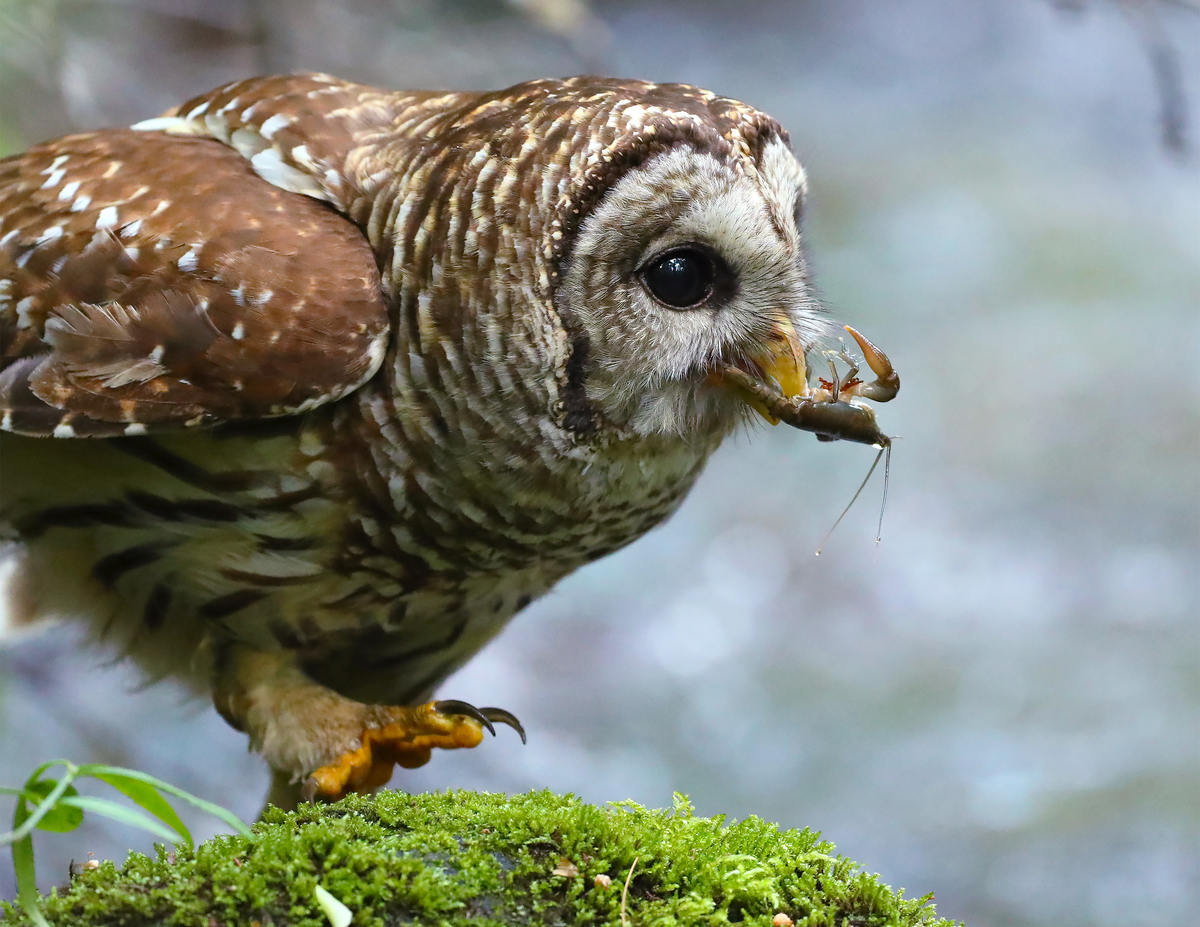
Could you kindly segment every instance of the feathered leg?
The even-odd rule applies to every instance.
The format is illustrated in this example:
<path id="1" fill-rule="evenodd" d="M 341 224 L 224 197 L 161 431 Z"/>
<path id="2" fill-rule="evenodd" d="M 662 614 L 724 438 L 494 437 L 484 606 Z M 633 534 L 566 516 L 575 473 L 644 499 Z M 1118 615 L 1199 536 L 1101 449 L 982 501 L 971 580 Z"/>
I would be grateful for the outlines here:
<path id="1" fill-rule="evenodd" d="M 502 709 L 475 707 L 457 700 L 436 701 L 413 707 L 364 704 L 345 697 L 311 679 L 290 652 L 262 652 L 243 645 L 229 645 L 221 649 L 215 663 L 214 704 L 229 724 L 249 735 L 252 747 L 263 755 L 274 773 L 268 803 L 294 806 L 298 798 L 336 800 L 351 792 L 369 792 L 387 783 L 396 764 L 409 769 L 428 763 L 433 749 L 471 748 L 481 743 L 484 728 L 494 734 L 493 721 L 509 724 L 525 737 L 517 718 Z"/>

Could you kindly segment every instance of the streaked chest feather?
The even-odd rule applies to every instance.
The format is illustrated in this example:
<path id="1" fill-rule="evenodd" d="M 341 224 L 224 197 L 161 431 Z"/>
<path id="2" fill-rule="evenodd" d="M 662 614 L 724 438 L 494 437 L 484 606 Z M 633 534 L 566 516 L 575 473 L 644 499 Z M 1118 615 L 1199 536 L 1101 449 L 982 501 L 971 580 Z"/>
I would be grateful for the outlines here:
<path id="1" fill-rule="evenodd" d="M 53 461 L 11 469 L 5 488 L 28 496 L 33 504 L 24 524 L 32 550 L 80 541 L 75 526 L 88 529 L 91 551 L 86 560 L 71 556 L 72 570 L 89 573 L 108 593 L 86 607 L 112 613 L 98 616 L 135 655 L 164 639 L 237 639 L 261 648 L 295 650 L 315 677 L 358 698 L 396 703 L 420 697 L 490 640 L 513 615 L 567 573 L 634 540 L 673 511 L 696 477 L 710 448 L 678 444 L 652 449 L 614 444 L 546 458 L 514 456 L 503 441 L 440 454 L 421 444 L 388 444 L 386 454 L 363 418 L 313 417 L 305 430 L 283 437 L 219 439 L 200 434 L 126 443 L 122 450 L 94 445 L 58 446 L 63 463 L 88 472 L 78 503 L 62 491 L 64 470 Z M 189 649 L 173 647 L 173 662 L 191 661 Z M 38 507 L 38 495 L 54 504 Z"/>

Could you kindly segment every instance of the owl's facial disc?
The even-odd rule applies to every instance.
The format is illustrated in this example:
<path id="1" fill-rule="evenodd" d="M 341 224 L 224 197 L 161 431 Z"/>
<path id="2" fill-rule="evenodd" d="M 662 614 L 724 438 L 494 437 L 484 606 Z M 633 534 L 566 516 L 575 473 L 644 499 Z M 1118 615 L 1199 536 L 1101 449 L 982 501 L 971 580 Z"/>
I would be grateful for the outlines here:
<path id="1" fill-rule="evenodd" d="M 556 304 L 573 336 L 587 340 L 584 394 L 610 421 L 641 434 L 725 433 L 755 409 L 773 421 L 761 404 L 742 391 L 722 386 L 718 373 L 731 365 L 793 397 L 805 388 L 805 355 L 826 332 L 816 300 L 809 291 L 795 208 L 804 191 L 804 172 L 784 143 L 772 141 L 750 170 L 682 144 L 623 174 L 581 224 L 563 267 Z"/>
<path id="2" fill-rule="evenodd" d="M 690 310 L 726 303 L 736 295 L 736 277 L 722 258 L 700 245 L 687 245 L 656 256 L 640 271 L 643 285 L 658 302 L 671 309 Z M 805 391 L 807 384 L 805 349 L 787 312 L 781 311 L 762 346 L 748 351 L 749 363 L 740 365 L 744 372 L 769 384 L 774 381 L 784 397 L 800 396 Z M 709 383 L 731 389 L 773 426 L 779 421 L 755 396 L 728 384 L 719 370 L 709 374 Z"/>

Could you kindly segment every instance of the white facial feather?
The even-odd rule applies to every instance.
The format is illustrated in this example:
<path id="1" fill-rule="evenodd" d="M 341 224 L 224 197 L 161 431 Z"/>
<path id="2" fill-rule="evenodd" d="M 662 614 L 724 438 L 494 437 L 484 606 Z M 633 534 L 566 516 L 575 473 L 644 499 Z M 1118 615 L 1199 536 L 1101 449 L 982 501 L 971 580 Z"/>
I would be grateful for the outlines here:
<path id="1" fill-rule="evenodd" d="M 705 382 L 717 363 L 738 360 L 760 349 L 780 318 L 789 317 L 806 348 L 816 343 L 829 329 L 809 288 L 795 211 L 806 185 L 802 168 L 784 144 L 771 141 L 755 171 L 742 172 L 708 154 L 681 145 L 624 174 L 581 225 L 573 251 L 566 262 L 558 302 L 560 310 L 584 330 L 589 340 L 587 395 L 612 420 L 639 433 L 680 435 L 715 427 L 729 429 L 745 414 L 746 405 Z M 720 256 L 738 278 L 734 295 L 725 304 L 673 310 L 654 299 L 643 285 L 639 271 L 660 254 L 695 243 Z"/>

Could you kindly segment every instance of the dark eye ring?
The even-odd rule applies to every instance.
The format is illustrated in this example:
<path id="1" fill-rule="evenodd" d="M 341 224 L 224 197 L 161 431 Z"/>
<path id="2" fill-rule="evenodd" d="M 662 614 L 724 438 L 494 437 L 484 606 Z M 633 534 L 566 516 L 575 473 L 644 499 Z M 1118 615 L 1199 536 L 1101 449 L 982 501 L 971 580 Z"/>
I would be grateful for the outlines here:
<path id="1" fill-rule="evenodd" d="M 713 292 L 717 269 L 713 258 L 704 251 L 696 248 L 685 247 L 672 250 L 657 257 L 643 268 L 640 273 L 646 288 L 655 299 L 672 309 L 686 309 L 695 307 L 706 301 Z"/>

